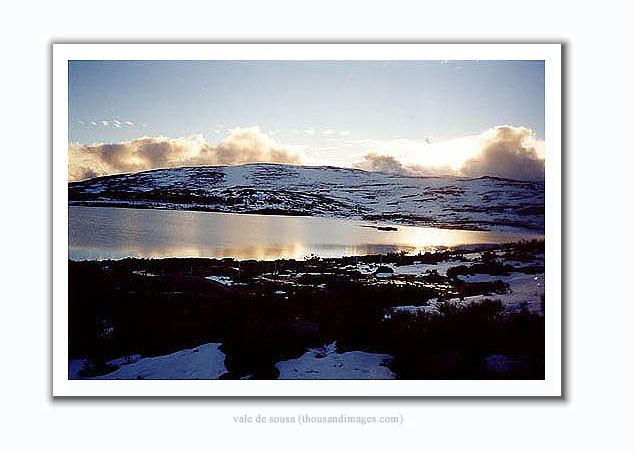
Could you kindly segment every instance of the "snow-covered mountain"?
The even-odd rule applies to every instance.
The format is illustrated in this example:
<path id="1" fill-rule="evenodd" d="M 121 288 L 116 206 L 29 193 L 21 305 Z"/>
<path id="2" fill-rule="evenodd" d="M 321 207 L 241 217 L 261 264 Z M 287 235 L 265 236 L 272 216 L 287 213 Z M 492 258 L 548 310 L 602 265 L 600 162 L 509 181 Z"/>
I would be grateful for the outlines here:
<path id="1" fill-rule="evenodd" d="M 519 181 L 489 177 L 473 179 L 453 177 L 411 177 L 390 175 L 354 169 L 319 166 L 298 166 L 274 164 L 250 164 L 238 166 L 178 168 L 102 177 L 69 184 L 69 205 L 120 206 L 165 209 L 322 216 L 348 218 L 423 226 L 494 230 L 521 230 L 544 231 L 544 182 Z"/>

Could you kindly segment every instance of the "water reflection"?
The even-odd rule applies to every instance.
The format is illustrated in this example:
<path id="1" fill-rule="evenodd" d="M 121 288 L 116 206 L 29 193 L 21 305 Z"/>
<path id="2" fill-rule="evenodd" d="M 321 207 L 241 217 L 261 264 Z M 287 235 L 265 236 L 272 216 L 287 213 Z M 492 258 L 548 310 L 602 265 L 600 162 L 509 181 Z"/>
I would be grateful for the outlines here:
<path id="1" fill-rule="evenodd" d="M 77 260 L 88 259 L 117 259 L 127 257 L 233 257 L 239 259 L 268 259 L 287 258 L 302 259 L 312 254 L 324 257 L 405 251 L 412 252 L 429 250 L 438 247 L 485 243 L 498 243 L 543 237 L 535 234 L 486 232 L 398 226 L 398 231 L 383 231 L 367 227 L 368 222 L 323 218 L 251 215 L 181 211 L 171 211 L 74 206 L 69 208 L 69 258 Z"/>

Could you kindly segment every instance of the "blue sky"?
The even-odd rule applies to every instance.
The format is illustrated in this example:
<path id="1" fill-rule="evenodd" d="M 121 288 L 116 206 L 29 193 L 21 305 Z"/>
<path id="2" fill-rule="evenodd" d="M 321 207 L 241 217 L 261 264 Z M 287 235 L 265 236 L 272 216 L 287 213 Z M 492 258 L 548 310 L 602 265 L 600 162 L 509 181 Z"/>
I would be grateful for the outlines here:
<path id="1" fill-rule="evenodd" d="M 544 140 L 544 63 L 531 61 L 114 61 L 74 61 L 69 63 L 69 142 L 79 144 L 128 142 L 144 136 L 178 138 L 196 135 L 212 145 L 226 139 L 233 129 L 257 126 L 262 133 L 282 147 L 301 151 L 303 163 L 349 165 L 369 152 L 392 155 L 406 162 L 439 165 L 444 162 L 439 153 L 447 153 L 446 162 L 453 164 L 474 154 L 453 152 L 463 142 L 456 142 L 455 146 L 425 150 L 425 146 L 477 135 L 500 125 L 520 126 L 532 130 L 537 141 Z"/>
<path id="2" fill-rule="evenodd" d="M 522 125 L 533 129 L 540 139 L 544 134 L 544 66 L 542 62 L 356 62 L 352 61 L 282 62 L 259 61 L 243 62 L 212 62 L 70 62 L 69 91 L 70 141 L 84 143 L 99 141 L 111 142 L 136 138 L 138 134 L 178 136 L 199 133 L 209 140 L 215 140 L 219 128 L 259 125 L 263 130 L 271 130 L 291 136 L 293 129 L 348 130 L 362 138 L 444 139 L 478 133 L 497 124 Z M 134 122 L 134 128 L 92 127 L 77 121 L 116 120 Z"/>

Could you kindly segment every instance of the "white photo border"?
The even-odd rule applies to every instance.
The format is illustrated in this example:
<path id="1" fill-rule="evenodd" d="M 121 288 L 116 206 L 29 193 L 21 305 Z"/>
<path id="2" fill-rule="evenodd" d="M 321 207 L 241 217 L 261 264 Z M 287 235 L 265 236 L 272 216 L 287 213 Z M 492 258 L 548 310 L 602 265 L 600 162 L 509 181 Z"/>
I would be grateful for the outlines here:
<path id="1" fill-rule="evenodd" d="M 561 266 L 562 240 L 561 216 L 562 212 L 561 61 L 561 44 L 53 44 L 52 74 L 53 80 L 53 157 L 52 162 L 53 176 L 53 358 L 52 362 L 53 396 L 200 396 L 373 397 L 384 396 L 439 397 L 562 397 L 562 270 Z M 546 329 L 545 380 L 295 380 L 223 380 L 68 380 L 68 62 L 74 60 L 541 60 L 545 61 L 545 146 L 546 166 L 545 201 L 545 289 L 548 298 L 545 319 Z"/>

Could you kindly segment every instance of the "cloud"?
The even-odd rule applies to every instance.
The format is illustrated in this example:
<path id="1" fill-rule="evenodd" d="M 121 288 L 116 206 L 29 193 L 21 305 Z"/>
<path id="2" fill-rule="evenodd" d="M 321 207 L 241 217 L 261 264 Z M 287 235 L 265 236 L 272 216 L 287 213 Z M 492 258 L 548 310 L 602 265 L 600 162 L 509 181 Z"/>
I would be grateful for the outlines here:
<path id="1" fill-rule="evenodd" d="M 432 143 L 429 138 L 418 140 L 404 138 L 380 139 L 359 139 L 349 141 L 354 145 L 361 147 L 368 153 L 392 156 L 404 164 L 409 165 L 428 167 L 438 167 L 451 166 L 455 171 L 467 159 L 476 155 L 479 151 L 479 146 L 477 142 L 477 136 L 466 136 Z"/>
<path id="2" fill-rule="evenodd" d="M 544 176 L 544 142 L 537 139 L 529 128 L 504 125 L 492 128 L 480 134 L 439 141 L 396 138 L 389 140 L 347 140 L 334 147 L 313 149 L 305 155 L 301 146 L 282 145 L 257 127 L 227 129 L 229 135 L 217 144 L 208 143 L 201 135 L 175 138 L 165 137 L 143 137 L 130 141 L 117 143 L 69 144 L 69 181 L 81 180 L 96 176 L 184 166 L 217 165 L 235 165 L 260 162 L 350 166 L 370 171 L 412 176 L 435 176 L 450 175 L 476 177 L 488 175 L 523 180 L 542 180 Z M 123 126 L 126 122 L 116 121 Z"/>
<path id="3" fill-rule="evenodd" d="M 124 126 L 131 128 L 134 126 L 134 122 L 130 121 L 124 121 L 117 119 L 113 119 L 111 120 L 78 120 L 77 123 L 81 125 L 89 125 L 95 127 L 99 125 L 103 127 L 107 127 L 111 126 L 115 128 L 120 128 Z"/>
<path id="4" fill-rule="evenodd" d="M 366 154 L 361 161 L 354 163 L 353 167 L 371 171 L 410 176 L 419 176 L 452 175 L 470 177 L 494 176 L 520 180 L 543 180 L 545 167 L 544 154 L 544 142 L 535 139 L 533 132 L 529 128 L 504 125 L 492 128 L 479 135 L 460 138 L 432 145 L 430 140 L 425 140 L 428 150 L 419 144 L 395 139 L 389 143 L 373 143 L 374 150 Z M 470 156 L 457 165 L 443 165 L 439 163 L 443 160 L 442 154 L 445 161 L 454 161 L 451 157 Z M 416 156 L 418 161 L 435 162 L 435 164 L 418 164 L 414 161 L 407 161 L 408 156 Z M 379 147 L 384 148 L 391 143 L 394 153 L 374 151 Z"/>
<path id="5" fill-rule="evenodd" d="M 69 180 L 74 181 L 111 174 L 133 172 L 162 168 L 171 168 L 185 166 L 218 165 L 235 165 L 262 162 L 297 164 L 301 163 L 301 149 L 286 147 L 275 142 L 257 127 L 231 129 L 229 135 L 217 144 L 210 144 L 200 135 L 179 138 L 157 137 L 143 137 L 130 141 L 112 144 L 100 143 L 89 145 L 73 143 L 69 144 Z"/>
<path id="6" fill-rule="evenodd" d="M 363 158 L 363 160 L 357 163 L 353 164 L 353 167 L 368 171 L 392 174 L 406 174 L 407 172 L 401 162 L 392 156 L 376 154 L 377 153 L 368 153 Z"/>
<path id="7" fill-rule="evenodd" d="M 484 135 L 480 153 L 474 157 L 464 162 L 460 169 L 461 173 L 466 176 L 476 177 L 489 175 L 521 180 L 544 180 L 545 161 L 539 157 L 536 146 L 533 132 L 529 129 L 524 127 L 504 126 L 498 126 Z"/>
<path id="8" fill-rule="evenodd" d="M 395 175 L 410 176 L 428 176 L 451 175 L 457 175 L 456 171 L 449 166 L 426 166 L 411 164 L 404 164 L 393 156 L 374 153 L 367 153 L 360 162 L 354 163 L 352 167 L 368 171 L 378 172 Z"/>

